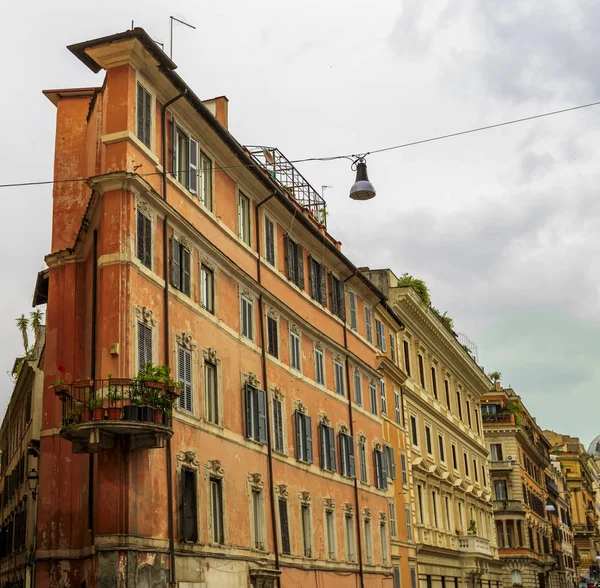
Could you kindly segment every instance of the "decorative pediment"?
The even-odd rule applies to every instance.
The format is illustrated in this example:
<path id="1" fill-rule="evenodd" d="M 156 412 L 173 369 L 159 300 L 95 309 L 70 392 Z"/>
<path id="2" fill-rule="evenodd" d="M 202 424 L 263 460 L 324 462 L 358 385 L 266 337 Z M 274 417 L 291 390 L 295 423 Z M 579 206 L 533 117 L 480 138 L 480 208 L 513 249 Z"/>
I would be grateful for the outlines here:
<path id="1" fill-rule="evenodd" d="M 384 523 L 387 521 L 387 516 L 385 512 L 379 512 L 378 515 L 379 522 Z"/>
<path id="2" fill-rule="evenodd" d="M 145 324 L 152 326 L 156 326 L 157 320 L 154 318 L 153 311 L 149 308 L 145 306 L 135 306 L 135 312 L 137 317 L 139 321 L 143 322 Z"/>
<path id="3" fill-rule="evenodd" d="M 191 241 L 184 235 L 180 234 L 176 236 L 176 240 L 186 249 L 191 252 L 193 246 Z"/>
<path id="4" fill-rule="evenodd" d="M 214 348 L 210 347 L 208 348 L 203 349 L 203 356 L 205 360 L 211 363 L 216 363 L 218 358 L 217 352 Z"/>
<path id="5" fill-rule="evenodd" d="M 342 355 L 338 353 L 337 353 L 335 354 L 334 355 L 334 360 L 338 362 L 339 363 L 343 363 L 344 359 Z"/>
<path id="6" fill-rule="evenodd" d="M 146 201 L 136 197 L 136 204 L 137 210 L 149 218 L 154 218 L 155 214 L 153 210 Z"/>
<path id="7" fill-rule="evenodd" d="M 331 512 L 335 510 L 335 502 L 333 498 L 324 498 L 323 501 L 324 507 L 326 511 Z"/>
<path id="8" fill-rule="evenodd" d="M 271 386 L 270 391 L 272 396 L 277 400 L 283 400 L 284 396 L 285 396 L 279 386 L 273 385 L 275 386 Z"/>
<path id="9" fill-rule="evenodd" d="M 275 492 L 277 496 L 283 499 L 287 500 L 289 497 L 288 485 L 284 484 L 280 484 L 275 487 Z"/>
<path id="10" fill-rule="evenodd" d="M 383 446 L 381 442 L 377 439 L 376 438 L 373 442 L 373 449 L 376 450 L 381 451 L 383 450 Z"/>
<path id="11" fill-rule="evenodd" d="M 289 331 L 299 336 L 301 335 L 301 331 L 297 324 L 292 323 L 289 323 Z"/>
<path id="12" fill-rule="evenodd" d="M 301 491 L 298 496 L 300 503 L 303 504 L 307 505 L 311 503 L 312 499 L 309 492 L 307 491 Z"/>
<path id="13" fill-rule="evenodd" d="M 326 413 L 319 413 L 318 418 L 319 425 L 320 424 L 330 427 L 331 425 L 331 421 L 329 417 L 328 417 Z"/>
<path id="14" fill-rule="evenodd" d="M 254 295 L 250 289 L 244 286 L 240 286 L 240 294 L 245 297 L 249 299 L 253 299 Z"/>
<path id="15" fill-rule="evenodd" d="M 254 387 L 260 387 L 260 381 L 256 375 L 252 372 L 246 372 L 248 373 L 244 373 L 244 383 Z"/>
<path id="16" fill-rule="evenodd" d="M 202 254 L 200 259 L 202 264 L 214 272 L 216 268 L 216 266 L 214 262 L 206 256 L 207 255 Z"/>
<path id="17" fill-rule="evenodd" d="M 262 474 L 258 473 L 249 473 L 248 476 L 248 481 L 251 487 L 255 489 L 262 490 L 264 487 L 264 482 Z"/>
<path id="18" fill-rule="evenodd" d="M 268 307 L 267 310 L 267 316 L 275 320 L 277 320 L 279 317 L 279 313 L 276 309 L 272 307 Z"/>
<path id="19" fill-rule="evenodd" d="M 343 421 L 342 421 L 338 423 L 337 428 L 338 432 L 344 434 L 348 435 L 350 434 L 350 430 L 347 424 Z"/>
<path id="20" fill-rule="evenodd" d="M 197 454 L 193 451 L 181 451 L 176 456 L 177 461 L 181 463 L 182 465 L 191 466 L 198 468 L 200 466 L 200 462 L 197 458 Z"/>
<path id="21" fill-rule="evenodd" d="M 197 348 L 197 346 L 193 339 L 191 334 L 186 332 L 177 332 L 176 335 L 176 342 L 183 347 L 192 350 Z"/>
<path id="22" fill-rule="evenodd" d="M 366 436 L 365 432 L 361 430 L 362 431 L 359 431 L 357 436 L 358 438 L 359 443 L 365 443 L 366 441 Z"/>
<path id="23" fill-rule="evenodd" d="M 346 515 L 350 515 L 350 516 L 354 514 L 354 505 L 351 503 L 347 502 L 342 504 L 342 512 Z"/>
<path id="24" fill-rule="evenodd" d="M 316 341 L 314 345 L 315 348 L 321 351 L 323 350 L 323 345 L 321 341 Z"/>
<path id="25" fill-rule="evenodd" d="M 362 515 L 365 520 L 371 520 L 372 516 L 372 513 L 370 508 L 366 507 L 362 509 Z"/>
<path id="26" fill-rule="evenodd" d="M 209 475 L 220 478 L 224 477 L 225 473 L 224 469 L 222 467 L 220 460 L 211 460 L 206 463 L 206 469 Z"/>
<path id="27" fill-rule="evenodd" d="M 303 414 L 307 414 L 307 408 L 305 404 L 302 400 L 298 399 L 294 399 L 293 403 L 294 411 L 296 411 Z"/>

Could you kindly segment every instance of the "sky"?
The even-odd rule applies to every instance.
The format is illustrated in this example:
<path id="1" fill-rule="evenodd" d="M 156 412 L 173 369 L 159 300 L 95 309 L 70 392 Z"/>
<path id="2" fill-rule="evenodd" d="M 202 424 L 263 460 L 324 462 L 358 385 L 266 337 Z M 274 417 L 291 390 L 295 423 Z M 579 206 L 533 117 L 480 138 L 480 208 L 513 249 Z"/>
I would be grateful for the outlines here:
<path id="1" fill-rule="evenodd" d="M 52 180 L 56 109 L 42 94 L 42 89 L 102 85 L 102 73 L 95 75 L 66 50 L 66 45 L 127 30 L 132 20 L 168 48 L 170 14 L 197 26 L 195 31 L 175 24 L 173 55 L 180 74 L 202 99 L 225 94 L 229 99 L 229 128 L 240 143 L 276 146 L 290 159 L 360 153 L 600 100 L 600 77 L 598 73 L 600 3 L 589 0 L 499 2 L 432 0 L 381 0 L 371 3 L 348 0 L 252 3 L 235 0 L 208 3 L 108 0 L 102 3 L 58 0 L 49 7 L 37 0 L 24 15 L 19 2 L 5 5 L 0 30 L 6 53 L 0 97 L 0 183 Z M 348 191 L 355 178 L 347 160 L 298 164 L 300 171 L 318 191 L 327 184 L 328 227 L 356 266 L 389 267 L 398 275 L 406 272 L 427 281 L 434 305 L 454 319 L 455 328 L 478 345 L 479 361 L 487 371 L 501 371 L 503 385 L 513 387 L 541 426 L 580 437 L 587 444 L 600 430 L 600 298 L 599 172 L 600 106 L 482 132 L 368 156 L 368 171 L 378 196 L 367 202 L 350 201 Z M 44 256 L 50 252 L 51 186 L 2 188 L 4 225 L 0 235 L 0 307 L 0 374 L 7 372 L 23 349 L 14 319 L 30 312 L 36 273 L 45 267 Z M 0 375 L 0 408 L 6 404 L 13 386 L 8 376 Z"/>

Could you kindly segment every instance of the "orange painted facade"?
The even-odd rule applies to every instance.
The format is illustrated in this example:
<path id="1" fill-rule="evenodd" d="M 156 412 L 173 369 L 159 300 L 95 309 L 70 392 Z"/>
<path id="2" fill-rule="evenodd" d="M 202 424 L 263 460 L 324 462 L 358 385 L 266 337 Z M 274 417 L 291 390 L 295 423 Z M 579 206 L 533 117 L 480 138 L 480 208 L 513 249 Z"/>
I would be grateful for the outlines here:
<path id="1" fill-rule="evenodd" d="M 91 69 L 107 71 L 102 88 L 45 91 L 58 108 L 51 254 L 46 257 L 49 269 L 35 586 L 178 586 L 199 588 L 244 586 L 393 588 L 395 574 L 409 586 L 404 492 L 396 492 L 389 460 L 383 472 L 374 463 L 388 442 L 400 476 L 399 451 L 406 447 L 404 424 L 396 422 L 394 392 L 403 382 L 390 346 L 403 326 L 381 294 L 340 252 L 340 244 L 236 142 L 227 130 L 227 101 L 223 97 L 203 104 L 173 71 L 174 65 L 141 28 L 69 48 Z M 134 378 L 143 357 L 171 368 L 175 380 L 189 382 L 169 421 L 130 423 L 108 419 L 109 378 Z M 95 394 L 103 397 L 103 420 L 85 422 L 68 408 Z M 196 175 L 197 189 L 172 154 L 183 154 L 183 132 L 187 151 L 195 146 L 210 165 L 197 172 L 189 156 L 184 167 Z M 333 430 L 335 464 L 323 465 L 321 427 Z M 312 434 L 313 460 L 302 455 L 309 441 L 298 427 L 308 416 Z M 173 259 L 174 246 L 189 252 L 189 272 L 181 271 Z M 341 448 L 343 436 L 349 434 L 354 454 L 354 472 L 342 465 L 350 458 Z M 48 387 L 60 377 L 58 366 L 66 366 L 67 393 Z M 163 158 L 162 105 L 186 91 L 169 106 L 166 118 L 166 154 Z M 324 299 L 315 286 L 314 261 L 323 273 Z M 248 399 L 265 391 L 266 413 Z M 203 283 L 212 275 L 213 294 L 209 303 Z M 335 286 L 344 294 L 338 307 L 332 300 Z M 267 218 L 275 227 L 272 241 L 266 236 Z M 369 339 L 365 307 L 372 313 Z M 319 353 L 323 353 L 323 371 L 316 368 Z M 139 118 L 147 103 L 149 119 Z M 268 344 L 276 331 L 275 350 Z M 214 365 L 216 380 L 207 380 Z M 218 415 L 210 412 L 215 397 Z"/>

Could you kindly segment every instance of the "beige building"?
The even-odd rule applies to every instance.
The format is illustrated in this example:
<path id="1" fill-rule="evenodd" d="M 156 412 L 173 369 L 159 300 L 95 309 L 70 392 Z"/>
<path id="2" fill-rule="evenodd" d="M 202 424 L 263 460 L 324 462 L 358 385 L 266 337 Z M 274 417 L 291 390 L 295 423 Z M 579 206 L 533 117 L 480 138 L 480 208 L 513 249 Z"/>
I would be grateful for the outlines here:
<path id="1" fill-rule="evenodd" d="M 397 287 L 398 279 L 390 270 L 364 271 L 387 296 L 390 304 L 406 326 L 400 337 L 399 351 L 407 378 L 402 389 L 407 432 L 407 459 L 409 464 L 412 512 L 417 553 L 419 587 L 425 588 L 453 586 L 497 587 L 501 581 L 501 565 L 498 559 L 488 468 L 488 451 L 484 443 L 480 412 L 481 397 L 490 388 L 490 381 L 441 320 L 411 287 Z"/>
<path id="2" fill-rule="evenodd" d="M 29 485 L 36 489 L 35 478 L 38 474 L 39 443 L 42 415 L 41 407 L 43 388 L 43 361 L 46 329 L 42 326 L 36 330 L 33 350 L 22 362 L 0 429 L 0 585 L 27 588 L 34 585 L 33 552 L 35 548 L 35 533 L 37 506 L 35 491 L 31 491 Z M 20 357 L 15 364 L 21 363 Z"/>

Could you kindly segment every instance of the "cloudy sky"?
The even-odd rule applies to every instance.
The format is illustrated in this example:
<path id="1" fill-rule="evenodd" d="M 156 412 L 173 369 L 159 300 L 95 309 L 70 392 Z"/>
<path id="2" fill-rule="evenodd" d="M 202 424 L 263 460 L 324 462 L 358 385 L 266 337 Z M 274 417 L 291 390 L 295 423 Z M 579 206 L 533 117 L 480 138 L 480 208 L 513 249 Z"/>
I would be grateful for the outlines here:
<path id="1" fill-rule="evenodd" d="M 600 100 L 598 70 L 600 5 L 592 0 L 502 2 L 431 0 L 378 1 L 370 4 L 354 0 L 254 3 L 230 0 L 208 3 L 108 0 L 102 4 L 61 0 L 53 3 L 51 14 L 44 9 L 23 11 L 19 3 L 7 3 L 0 28 L 5 49 L 0 110 L 0 183 L 52 179 L 55 108 L 41 93 L 42 89 L 101 85 L 102 74 L 94 75 L 65 49 L 66 45 L 128 29 L 133 21 L 168 46 L 170 14 L 196 25 L 196 32 L 177 25 L 173 53 L 179 72 L 202 98 L 225 94 L 230 99 L 230 129 L 242 143 L 278 146 L 290 159 L 362 152 Z M 354 263 L 412 273 L 428 282 L 434 305 L 454 318 L 456 329 L 477 343 L 485 371 L 499 370 L 543 426 L 581 437 L 586 443 L 600 431 L 599 294 L 600 237 L 595 229 L 599 220 L 600 106 L 369 157 L 369 174 L 379 193 L 375 201 L 356 203 L 346 197 L 354 176 L 346 161 L 300 164 L 301 171 L 317 189 L 328 184 L 329 227 Z M 3 258 L 0 297 L 0 373 L 6 372 L 22 349 L 14 318 L 30 311 L 35 278 L 50 247 L 51 187 L 1 189 L 4 222 L 0 243 Z M 0 376 L 0 405 L 4 405 L 12 389 L 8 376 Z"/>

